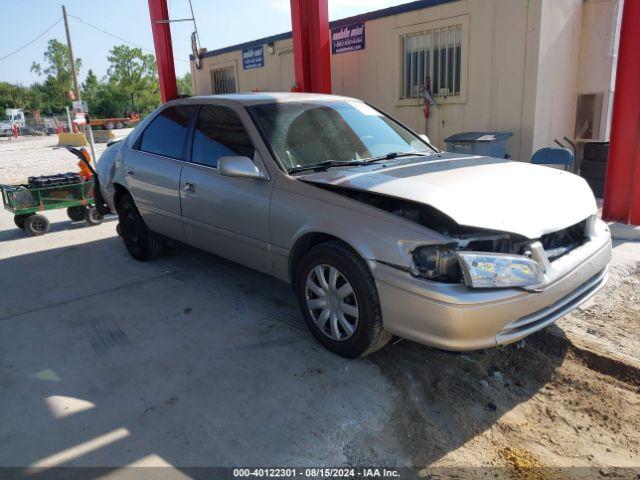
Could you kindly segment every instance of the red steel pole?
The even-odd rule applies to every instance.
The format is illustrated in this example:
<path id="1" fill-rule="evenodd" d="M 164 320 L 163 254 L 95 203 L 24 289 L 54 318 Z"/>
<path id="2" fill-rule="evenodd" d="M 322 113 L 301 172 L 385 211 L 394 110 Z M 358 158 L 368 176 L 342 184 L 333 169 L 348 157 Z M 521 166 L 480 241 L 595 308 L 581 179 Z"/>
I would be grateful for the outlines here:
<path id="1" fill-rule="evenodd" d="M 168 10 L 166 0 L 148 0 L 152 31 L 154 43 L 158 73 L 161 98 L 163 103 L 178 97 L 178 93 L 173 54 L 170 27 Z"/>
<path id="2" fill-rule="evenodd" d="M 298 91 L 322 93 L 331 93 L 330 39 L 328 15 L 328 0 L 290 0 L 292 21 L 292 29 L 294 53 L 295 79 Z"/>
<path id="3" fill-rule="evenodd" d="M 307 5 L 307 0 L 290 0 L 292 25 L 292 37 L 294 53 L 294 71 L 295 75 L 296 91 L 307 92 L 311 92 L 311 77 L 309 57 L 309 45 Z"/>
<path id="4" fill-rule="evenodd" d="M 604 195 L 603 218 L 607 220 L 640 225 L 640 61 L 638 61 L 638 47 L 640 43 L 640 0 L 626 0 L 624 4 L 620 38 L 612 119 L 611 139 L 607 164 Z"/>

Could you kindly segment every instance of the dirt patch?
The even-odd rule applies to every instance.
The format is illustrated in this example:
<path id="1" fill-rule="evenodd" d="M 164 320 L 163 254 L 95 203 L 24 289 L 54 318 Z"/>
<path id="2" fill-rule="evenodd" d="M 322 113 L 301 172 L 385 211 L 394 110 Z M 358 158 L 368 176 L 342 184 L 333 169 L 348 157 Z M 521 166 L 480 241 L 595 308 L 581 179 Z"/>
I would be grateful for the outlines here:
<path id="1" fill-rule="evenodd" d="M 601 467 L 640 467 L 640 392 L 637 386 L 592 370 L 574 355 L 566 342 L 557 342 L 557 334 L 544 331 L 528 338 L 523 346 L 514 345 L 465 354 L 450 354 L 404 341 L 371 358 L 391 382 L 397 395 L 396 407 L 389 426 L 414 464 L 436 469 L 470 467 L 495 469 L 509 478 L 550 478 L 550 468 L 583 468 L 575 473 L 592 473 Z"/>
<path id="2" fill-rule="evenodd" d="M 617 357 L 636 365 L 640 368 L 640 262 L 632 266 L 620 267 L 612 269 L 609 282 L 604 288 L 592 301 L 577 309 L 557 323 L 577 344 L 586 343 L 589 348 L 605 355 Z"/>

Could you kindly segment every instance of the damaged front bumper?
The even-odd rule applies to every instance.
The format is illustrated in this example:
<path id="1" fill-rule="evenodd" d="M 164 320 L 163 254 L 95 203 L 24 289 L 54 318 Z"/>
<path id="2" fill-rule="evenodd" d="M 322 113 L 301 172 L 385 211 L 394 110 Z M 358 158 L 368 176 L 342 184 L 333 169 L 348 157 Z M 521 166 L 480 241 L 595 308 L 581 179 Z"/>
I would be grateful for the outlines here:
<path id="1" fill-rule="evenodd" d="M 547 326 L 576 308 L 597 292 L 607 281 L 607 265 L 611 258 L 611 238 L 606 224 L 597 220 L 593 226 L 590 240 L 578 248 L 552 262 L 548 267 L 545 285 L 537 285 L 535 291 L 518 288 L 472 289 L 462 284 L 446 284 L 414 277 L 406 272 L 377 261 L 369 262 L 377 285 L 386 330 L 402 337 L 446 350 L 467 351 L 515 342 Z"/>

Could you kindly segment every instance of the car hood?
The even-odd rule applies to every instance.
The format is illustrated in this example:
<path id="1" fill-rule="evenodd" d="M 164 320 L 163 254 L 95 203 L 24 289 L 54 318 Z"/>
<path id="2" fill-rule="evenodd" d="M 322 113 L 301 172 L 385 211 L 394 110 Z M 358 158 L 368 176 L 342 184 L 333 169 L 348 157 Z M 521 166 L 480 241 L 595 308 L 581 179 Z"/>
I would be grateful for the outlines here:
<path id="1" fill-rule="evenodd" d="M 371 192 L 429 205 L 447 215 L 460 225 L 513 233 L 533 238 L 571 226 L 596 213 L 597 209 L 594 197 L 587 183 L 580 177 L 558 169 L 495 158 L 444 153 L 426 157 L 410 157 L 387 162 L 362 166 L 331 168 L 326 171 L 313 173 L 298 177 L 303 181 Z"/>

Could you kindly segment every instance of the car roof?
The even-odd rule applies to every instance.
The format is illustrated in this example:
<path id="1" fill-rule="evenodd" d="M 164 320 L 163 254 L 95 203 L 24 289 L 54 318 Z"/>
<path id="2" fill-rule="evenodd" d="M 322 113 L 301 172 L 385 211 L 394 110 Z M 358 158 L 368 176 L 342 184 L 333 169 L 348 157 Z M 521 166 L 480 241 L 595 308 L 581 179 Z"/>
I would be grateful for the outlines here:
<path id="1" fill-rule="evenodd" d="M 242 93 L 215 95 L 192 96 L 172 101 L 172 103 L 203 103 L 214 102 L 217 100 L 223 100 L 235 102 L 244 105 L 250 105 L 264 103 L 275 103 L 293 101 L 361 101 L 353 98 L 335 95 L 313 93 L 283 92 L 247 92 Z"/>

